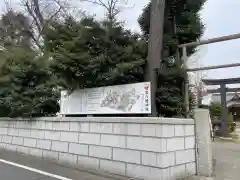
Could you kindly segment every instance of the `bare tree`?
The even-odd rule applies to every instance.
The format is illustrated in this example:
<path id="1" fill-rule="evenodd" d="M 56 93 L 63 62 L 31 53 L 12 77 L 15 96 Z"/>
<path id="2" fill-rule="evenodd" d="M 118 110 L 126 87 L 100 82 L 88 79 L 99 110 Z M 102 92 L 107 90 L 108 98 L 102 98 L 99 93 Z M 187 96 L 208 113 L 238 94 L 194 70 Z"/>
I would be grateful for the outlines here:
<path id="1" fill-rule="evenodd" d="M 106 10 L 106 14 L 109 21 L 112 22 L 116 19 L 116 17 L 124 7 L 124 3 L 126 6 L 127 0 L 20 0 L 20 3 L 28 17 L 31 19 L 31 27 L 32 31 L 31 35 L 34 47 L 39 50 L 43 52 L 43 34 L 44 30 L 52 20 L 61 19 L 67 16 L 69 16 L 76 12 L 77 7 L 74 8 L 78 2 L 88 2 L 102 7 Z M 11 9 L 11 5 L 10 0 L 5 0 L 6 7 L 9 11 Z M 83 14 L 85 13 L 78 9 L 77 12 Z"/>
<path id="2" fill-rule="evenodd" d="M 43 49 L 43 37 L 42 37 L 44 29 L 47 27 L 48 23 L 52 21 L 53 20 L 58 19 L 65 16 L 65 15 L 69 15 L 68 8 L 70 7 L 69 5 L 69 1 L 67 0 L 20 0 L 21 4 L 24 8 L 24 9 L 28 16 L 31 20 L 32 34 L 32 39 L 35 46 L 42 51 Z"/>
<path id="3" fill-rule="evenodd" d="M 126 4 L 129 2 L 126 0 L 79 0 L 83 2 L 88 2 L 93 4 L 98 5 L 102 7 L 106 10 L 106 14 L 107 18 L 110 22 L 112 22 L 116 19 L 117 15 L 121 12 L 122 9 L 126 7 Z"/>
<path id="4" fill-rule="evenodd" d="M 206 77 L 206 73 L 202 71 L 200 71 L 196 73 L 195 79 L 193 85 L 195 89 L 196 93 L 196 94 L 198 105 L 201 105 L 202 103 L 203 98 L 206 94 L 205 90 L 205 86 L 203 82 L 202 81 L 203 78 Z"/>
<path id="5" fill-rule="evenodd" d="M 202 104 L 202 100 L 203 98 L 206 94 L 205 90 L 205 86 L 202 80 L 207 75 L 205 71 L 197 71 L 195 72 L 190 72 L 191 76 L 192 74 L 191 82 L 191 86 L 196 96 L 197 101 L 198 105 L 200 105 Z M 207 46 L 206 46 L 199 49 L 198 50 L 193 56 L 189 58 L 188 63 L 188 67 L 193 67 L 198 68 L 202 66 L 201 60 L 207 53 Z"/>
<path id="6" fill-rule="evenodd" d="M 4 0 L 5 7 L 7 11 L 10 11 L 12 8 L 11 4 L 11 0 Z"/>

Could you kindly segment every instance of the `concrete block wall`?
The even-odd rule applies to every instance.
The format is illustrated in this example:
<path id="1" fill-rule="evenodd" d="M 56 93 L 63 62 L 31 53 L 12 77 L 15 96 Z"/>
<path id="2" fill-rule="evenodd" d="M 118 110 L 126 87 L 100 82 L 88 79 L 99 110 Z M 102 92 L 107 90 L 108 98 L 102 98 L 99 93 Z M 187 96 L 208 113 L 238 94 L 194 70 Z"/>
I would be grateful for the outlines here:
<path id="1" fill-rule="evenodd" d="M 143 118 L 97 118 L 93 117 L 83 118 L 59 118 L 40 118 L 33 121 L 28 121 L 21 119 L 0 119 L 0 147 L 14 151 L 44 158 L 48 158 L 62 162 L 78 165 L 90 169 L 94 169 L 124 176 L 150 180 L 154 179 L 172 180 L 196 174 L 195 138 L 194 123 L 192 119 Z"/>
<path id="2" fill-rule="evenodd" d="M 194 115 L 196 126 L 195 124 L 195 129 L 197 149 L 196 153 L 197 165 L 197 175 L 203 176 L 210 177 L 213 175 L 213 165 L 212 146 L 211 131 L 209 119 L 210 118 L 210 114 L 208 109 L 195 109 Z"/>

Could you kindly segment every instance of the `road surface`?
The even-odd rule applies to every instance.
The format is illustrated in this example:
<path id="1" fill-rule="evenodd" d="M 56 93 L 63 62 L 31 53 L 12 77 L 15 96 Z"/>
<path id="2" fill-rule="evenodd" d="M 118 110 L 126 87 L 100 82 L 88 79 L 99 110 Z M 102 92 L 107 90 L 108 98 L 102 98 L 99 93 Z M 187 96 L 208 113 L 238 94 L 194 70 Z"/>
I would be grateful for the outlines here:
<path id="1" fill-rule="evenodd" d="M 107 174 L 99 174 L 95 172 L 88 172 L 79 170 L 72 168 L 61 166 L 48 160 L 44 160 L 30 156 L 26 156 L 21 154 L 0 149 L 0 179 L 3 180 L 118 180 L 127 179 L 122 177 L 114 176 Z"/>
<path id="2" fill-rule="evenodd" d="M 58 165 L 48 160 L 44 160 L 30 156 L 26 156 L 21 154 L 0 149 L 0 179 L 3 180 L 124 180 L 128 178 L 118 177 L 112 176 L 108 174 L 99 174 L 91 172 L 82 171 Z M 240 144 L 231 143 L 227 142 L 214 142 L 213 145 L 213 155 L 216 160 L 216 164 L 214 170 L 214 175 L 216 180 L 239 180 L 240 160 Z"/>
<path id="3" fill-rule="evenodd" d="M 24 169 L 14 166 L 3 163 L 0 163 L 0 169 L 1 179 L 6 180 L 40 180 L 58 180 L 55 178 L 47 176 L 34 172 Z"/>
<path id="4" fill-rule="evenodd" d="M 240 144 L 233 143 L 229 142 L 215 142 L 217 143 L 213 143 L 213 156 L 215 160 L 216 158 L 216 164 L 214 169 L 215 169 L 214 173 L 215 177 L 216 180 L 238 180 L 240 179 L 239 175 L 240 167 Z"/>

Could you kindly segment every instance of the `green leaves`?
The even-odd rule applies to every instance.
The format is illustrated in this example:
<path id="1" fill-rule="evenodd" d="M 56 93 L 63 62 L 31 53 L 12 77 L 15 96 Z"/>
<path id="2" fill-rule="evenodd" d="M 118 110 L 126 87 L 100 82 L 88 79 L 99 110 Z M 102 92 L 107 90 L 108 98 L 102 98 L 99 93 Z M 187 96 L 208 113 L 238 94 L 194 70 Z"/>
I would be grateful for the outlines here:
<path id="1" fill-rule="evenodd" d="M 62 21 L 56 21 L 48 22 L 48 27 L 46 27 L 42 33 L 44 41 L 44 49 L 43 54 L 37 54 L 31 50 L 34 48 L 31 42 L 33 32 L 28 23 L 28 18 L 21 14 L 10 12 L 3 16 L 1 23 L 3 28 L 0 34 L 1 44 L 8 48 L 0 52 L 0 116 L 10 116 L 14 117 L 21 116 L 33 117 L 40 116 L 55 115 L 59 108 L 57 101 L 59 97 L 59 89 L 64 89 L 70 92 L 77 89 L 139 82 L 143 82 L 144 69 L 148 51 L 148 45 L 147 45 L 150 21 L 150 4 L 145 9 L 139 21 L 144 36 L 137 34 L 125 29 L 121 23 L 114 21 L 97 21 L 91 17 L 83 18 L 79 20 L 69 17 Z M 169 50 L 169 56 L 176 57 L 177 44 L 194 41 L 202 34 L 203 26 L 197 13 L 205 0 L 191 1 L 193 0 L 168 0 L 166 3 L 166 8 L 164 30 L 164 47 Z M 175 61 L 171 61 L 164 54 L 162 67 L 159 67 L 157 74 L 158 78 L 158 89 L 156 95 L 158 110 L 159 115 L 168 117 L 183 116 L 183 93 L 182 88 L 186 71 L 181 68 L 181 62 Z M 194 53 L 194 49 L 189 49 L 188 54 Z"/>
<path id="2" fill-rule="evenodd" d="M 31 40 L 32 30 L 30 27 L 29 19 L 27 17 L 20 13 L 16 13 L 12 11 L 8 11 L 7 13 L 2 15 L 2 17 L 0 21 L 0 42 L 3 47 L 6 48 L 14 46 L 24 46 L 29 47 L 31 43 L 30 42 Z"/>
<path id="3" fill-rule="evenodd" d="M 221 104 L 219 103 L 211 103 L 209 107 L 210 115 L 212 120 L 220 120 L 221 114 Z"/>
<path id="4" fill-rule="evenodd" d="M 54 115 L 59 111 L 59 106 L 57 101 L 59 97 L 59 93 L 56 91 L 54 89 L 56 85 L 53 81 L 51 74 L 49 70 L 44 64 L 39 61 L 42 57 L 37 57 L 34 52 L 29 49 L 24 49 L 19 47 L 17 48 L 12 48 L 7 51 L 2 53 L 6 54 L 2 68 L 3 71 L 0 71 L 0 75 L 1 79 L 5 76 L 5 81 L 0 81 L 0 88 L 1 86 L 0 97 L 1 107 L 0 112 L 0 116 L 9 117 L 28 117 L 45 116 Z"/>
<path id="5" fill-rule="evenodd" d="M 118 23 L 109 24 L 108 22 L 98 22 L 91 18 L 86 18 L 79 21 L 70 20 L 66 19 L 64 23 L 58 23 L 54 22 L 52 26 L 57 28 L 52 28 L 47 31 L 45 36 L 47 41 L 45 41 L 50 43 L 45 46 L 50 47 L 48 50 L 52 55 L 53 61 L 51 65 L 51 69 L 57 76 L 62 84 L 65 84 L 65 88 L 70 90 L 80 88 L 87 88 L 125 83 L 132 82 L 138 82 L 143 80 L 143 65 L 146 63 L 141 49 L 143 46 L 141 41 L 136 38 L 136 35 L 131 34 L 131 32 L 127 31 Z M 143 53 L 147 50 L 143 49 Z M 136 73 L 142 73 L 140 75 Z"/>
<path id="6" fill-rule="evenodd" d="M 205 0 L 198 0 L 194 1 L 190 0 L 167 0 L 166 3 L 165 13 L 164 28 L 163 40 L 164 46 L 168 51 L 168 57 L 163 57 L 163 61 L 161 67 L 160 66 L 157 73 L 158 79 L 158 89 L 156 95 L 157 106 L 158 114 L 161 116 L 173 117 L 180 116 L 184 116 L 184 95 L 183 86 L 184 84 L 186 71 L 181 67 L 182 63 L 176 60 L 173 64 L 169 62 L 169 57 L 176 57 L 177 48 L 178 44 L 195 41 L 200 37 L 203 31 L 203 26 L 199 17 L 198 12 L 201 8 Z M 144 9 L 142 15 L 139 17 L 138 21 L 143 32 L 145 37 L 148 38 L 149 34 L 150 24 L 150 12 L 151 2 Z M 190 91 L 190 109 L 194 105 L 193 94 Z M 188 55 L 190 55 L 194 52 L 194 48 L 188 48 Z"/>

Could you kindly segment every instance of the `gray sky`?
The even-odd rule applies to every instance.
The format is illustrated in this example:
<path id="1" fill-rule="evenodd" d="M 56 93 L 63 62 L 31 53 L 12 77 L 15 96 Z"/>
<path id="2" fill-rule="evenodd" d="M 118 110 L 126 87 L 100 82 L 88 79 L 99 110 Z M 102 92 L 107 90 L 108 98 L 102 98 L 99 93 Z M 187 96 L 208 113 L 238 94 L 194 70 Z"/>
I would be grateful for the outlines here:
<path id="1" fill-rule="evenodd" d="M 220 36 L 227 35 L 234 33 L 238 33 L 240 29 L 240 23 L 237 19 L 240 15 L 240 0 L 207 0 L 201 12 L 201 16 L 206 27 L 204 34 L 202 38 L 203 39 L 211 38 Z M 238 51 L 238 44 L 240 44 L 240 40 L 233 40 L 231 41 L 225 42 L 208 45 L 201 46 L 200 51 L 198 56 L 199 64 L 204 66 L 231 63 L 240 61 L 240 48 Z M 142 8 L 150 1 L 148 0 L 128 0 L 128 4 L 127 7 L 123 8 L 118 20 L 124 21 L 126 26 L 134 31 L 140 31 L 137 21 L 138 16 L 142 13 Z M 226 69 L 216 70 L 207 71 L 207 77 L 212 78 L 221 78 L 240 77 L 240 67 L 238 68 L 230 68 Z M 99 19 L 104 16 L 104 12 L 102 8 L 93 6 L 89 4 L 84 4 L 79 6 L 91 13 L 95 13 Z M 0 0 L 0 9 L 3 9 L 3 0 Z M 20 0 L 11 0 L 13 4 Z"/>
<path id="2" fill-rule="evenodd" d="M 205 5 L 201 13 L 203 19 L 203 23 L 207 26 L 206 27 L 204 34 L 202 38 L 203 39 L 228 35 L 235 33 L 240 33 L 240 21 L 237 20 L 238 17 L 240 17 L 240 0 L 208 0 Z M 201 61 L 205 65 L 214 65 L 232 63 L 236 62 L 240 62 L 240 48 L 239 50 L 240 38 L 239 40 L 235 40 L 212 44 L 208 45 L 204 45 L 203 48 L 207 49 L 202 55 Z M 238 68 L 231 68 L 215 70 L 208 71 L 207 76 L 211 78 L 223 78 L 240 77 L 240 67 Z"/>

